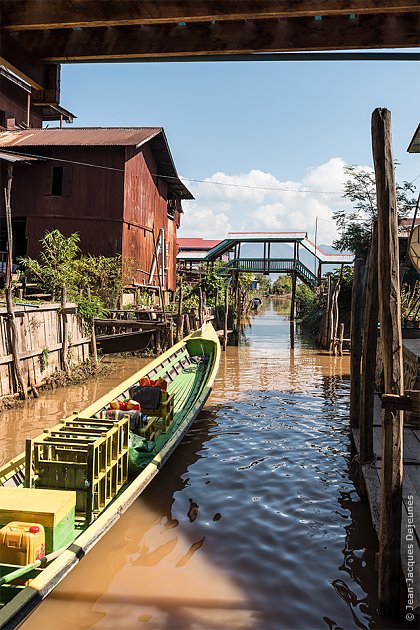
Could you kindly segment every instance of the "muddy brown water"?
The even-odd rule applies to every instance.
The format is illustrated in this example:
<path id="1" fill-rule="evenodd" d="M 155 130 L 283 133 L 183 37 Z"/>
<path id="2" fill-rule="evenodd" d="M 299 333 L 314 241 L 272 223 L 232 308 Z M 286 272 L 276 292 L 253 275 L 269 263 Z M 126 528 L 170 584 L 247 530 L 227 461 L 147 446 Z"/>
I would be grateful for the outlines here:
<path id="1" fill-rule="evenodd" d="M 118 522 L 22 626 L 27 630 L 78 630 L 91 628 L 206 629 L 254 628 L 264 630 L 382 628 L 396 628 L 376 616 L 375 536 L 366 506 L 360 502 L 349 474 L 349 357 L 334 358 L 314 348 L 297 329 L 292 350 L 287 302 L 271 299 L 251 320 L 240 348 L 227 347 L 211 398 L 180 446 L 150 486 Z M 117 369 L 107 378 L 47 393 L 29 405 L 0 414 L 3 462 L 22 451 L 25 437 L 35 435 L 64 416 L 87 405 L 146 362 L 133 358 L 117 360 Z"/>

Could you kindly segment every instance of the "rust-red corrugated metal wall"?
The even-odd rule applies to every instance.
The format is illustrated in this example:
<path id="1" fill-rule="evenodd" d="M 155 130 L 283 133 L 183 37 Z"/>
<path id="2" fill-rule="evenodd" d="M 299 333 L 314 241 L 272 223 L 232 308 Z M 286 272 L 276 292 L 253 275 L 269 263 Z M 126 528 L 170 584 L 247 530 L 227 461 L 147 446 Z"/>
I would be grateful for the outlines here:
<path id="1" fill-rule="evenodd" d="M 136 271 L 126 280 L 130 282 L 147 283 L 153 259 L 153 235 L 157 242 L 161 227 L 165 230 L 165 289 L 174 291 L 176 287 L 176 227 L 179 222 L 179 201 L 174 220 L 168 218 L 167 196 L 169 191 L 166 182 L 161 178 L 156 177 L 157 167 L 149 146 L 144 144 L 142 148 L 114 146 L 47 146 L 25 147 L 25 153 L 52 158 L 26 165 L 15 164 L 12 192 L 12 210 L 14 219 L 26 220 L 27 255 L 37 257 L 40 249 L 39 242 L 47 231 L 56 228 L 67 236 L 75 232 L 80 233 L 80 251 L 94 255 L 112 256 L 120 252 L 125 259 L 131 259 L 133 270 L 141 269 L 147 273 Z M 61 194 L 54 194 L 53 173 L 56 168 L 62 169 Z"/>
<path id="2" fill-rule="evenodd" d="M 53 157 L 55 161 L 35 162 L 29 166 L 15 165 L 15 175 L 12 188 L 12 206 L 13 218 L 26 217 L 26 233 L 28 241 L 27 255 L 35 258 L 39 253 L 39 241 L 47 230 L 57 228 L 66 236 L 77 231 L 81 238 L 80 245 L 82 252 L 108 256 L 121 252 L 121 245 L 124 168 L 124 150 L 118 147 L 25 147 L 25 153 Z M 53 196 L 52 186 L 53 171 L 56 167 L 63 167 L 62 194 Z M 107 169 L 84 165 L 93 164 Z"/>
<path id="3" fill-rule="evenodd" d="M 165 248 L 166 275 L 165 289 L 174 291 L 176 287 L 176 227 L 174 221 L 168 218 L 167 200 L 168 192 L 167 184 L 162 178 L 156 177 L 157 167 L 151 151 L 146 144 L 139 152 L 130 146 L 126 150 L 126 164 L 124 198 L 123 256 L 139 262 L 138 268 L 148 273 L 138 273 L 137 282 L 144 283 L 147 279 L 152 265 L 154 248 L 153 243 L 153 234 L 156 243 L 162 227 L 164 230 L 166 247 Z"/>

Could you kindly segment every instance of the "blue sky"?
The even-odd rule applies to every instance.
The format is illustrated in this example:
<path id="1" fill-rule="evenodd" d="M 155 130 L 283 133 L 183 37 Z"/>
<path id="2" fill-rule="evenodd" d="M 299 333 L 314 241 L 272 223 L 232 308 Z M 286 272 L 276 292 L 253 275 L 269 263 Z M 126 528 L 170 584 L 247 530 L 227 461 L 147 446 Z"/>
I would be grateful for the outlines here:
<path id="1" fill-rule="evenodd" d="M 396 177 L 411 181 L 420 174 L 420 156 L 406 153 L 406 149 L 419 122 L 420 76 L 418 65 L 413 62 L 220 62 L 216 63 L 96 64 L 62 65 L 62 105 L 77 115 L 75 126 L 164 126 L 178 172 L 182 177 L 240 184 L 310 191 L 303 195 L 298 192 L 254 194 L 254 190 L 185 182 L 196 197 L 196 201 L 186 204 L 184 222 L 180 234 L 184 236 L 223 237 L 227 229 L 306 229 L 310 232 L 317 215 L 321 232 L 330 243 L 336 231 L 331 219 L 332 210 L 340 205 L 344 163 L 372 166 L 370 126 L 371 113 L 377 107 L 388 107 L 392 114 L 394 156 L 400 163 Z M 321 195 L 324 190 L 335 194 Z"/>

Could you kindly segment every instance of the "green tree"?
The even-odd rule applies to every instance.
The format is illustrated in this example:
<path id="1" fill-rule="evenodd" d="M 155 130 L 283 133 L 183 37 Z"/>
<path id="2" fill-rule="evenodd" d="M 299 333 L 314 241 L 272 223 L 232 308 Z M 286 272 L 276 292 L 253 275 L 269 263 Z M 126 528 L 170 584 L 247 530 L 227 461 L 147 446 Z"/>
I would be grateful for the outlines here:
<path id="1" fill-rule="evenodd" d="M 287 295 L 291 294 L 292 290 L 292 278 L 288 275 L 282 275 L 277 278 L 273 284 L 272 289 L 273 293 L 280 295 Z"/>
<path id="2" fill-rule="evenodd" d="M 77 288 L 77 274 L 75 266 L 75 262 L 79 254 L 79 245 L 80 238 L 77 233 L 72 234 L 66 238 L 59 230 L 55 229 L 50 232 L 46 232 L 45 236 L 41 240 L 40 261 L 25 257 L 20 258 L 19 262 L 25 270 L 27 274 L 41 284 L 43 289 L 52 293 L 53 299 L 59 298 L 61 290 L 64 286 L 70 294 L 74 294 Z"/>
<path id="3" fill-rule="evenodd" d="M 370 248 L 372 224 L 377 217 L 377 209 L 375 176 L 373 172 L 364 170 L 354 165 L 345 167 L 346 179 L 343 197 L 349 200 L 352 204 L 352 208 L 333 212 L 333 216 L 341 236 L 334 243 L 334 247 L 341 251 L 351 251 L 358 257 L 366 258 Z M 396 190 L 398 214 L 400 219 L 404 217 L 415 208 L 416 200 L 412 194 L 416 188 L 410 183 L 403 180 L 402 185 L 397 183 Z"/>

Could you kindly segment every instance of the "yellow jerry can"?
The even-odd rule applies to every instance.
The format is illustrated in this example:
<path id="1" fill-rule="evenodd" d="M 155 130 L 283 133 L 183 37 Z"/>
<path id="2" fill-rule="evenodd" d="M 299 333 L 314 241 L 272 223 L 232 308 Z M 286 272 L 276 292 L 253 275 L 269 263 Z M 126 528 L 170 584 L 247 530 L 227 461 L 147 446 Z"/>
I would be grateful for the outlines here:
<path id="1" fill-rule="evenodd" d="M 0 563 L 5 564 L 20 565 L 25 566 L 45 556 L 45 534 L 44 527 L 40 524 L 14 521 L 7 524 L 0 531 Z"/>

